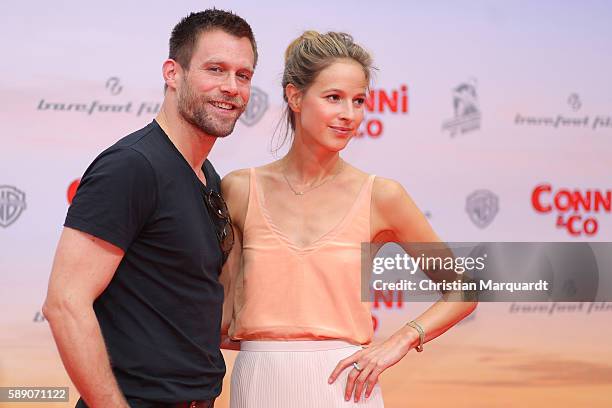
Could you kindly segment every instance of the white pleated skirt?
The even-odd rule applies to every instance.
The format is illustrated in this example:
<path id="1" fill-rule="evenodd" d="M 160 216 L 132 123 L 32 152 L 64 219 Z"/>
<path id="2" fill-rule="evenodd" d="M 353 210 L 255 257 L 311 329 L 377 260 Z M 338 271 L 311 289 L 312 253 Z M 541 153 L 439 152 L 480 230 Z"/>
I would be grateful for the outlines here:
<path id="1" fill-rule="evenodd" d="M 380 384 L 376 385 L 369 399 L 364 399 L 365 389 L 358 403 L 344 400 L 347 377 L 351 368 L 345 369 L 332 385 L 328 384 L 328 379 L 339 361 L 359 351 L 362 347 L 336 340 L 324 340 L 320 341 L 241 341 L 241 349 L 235 361 L 231 377 L 230 408 L 311 408 L 360 407 L 377 408 L 384 407 Z"/>

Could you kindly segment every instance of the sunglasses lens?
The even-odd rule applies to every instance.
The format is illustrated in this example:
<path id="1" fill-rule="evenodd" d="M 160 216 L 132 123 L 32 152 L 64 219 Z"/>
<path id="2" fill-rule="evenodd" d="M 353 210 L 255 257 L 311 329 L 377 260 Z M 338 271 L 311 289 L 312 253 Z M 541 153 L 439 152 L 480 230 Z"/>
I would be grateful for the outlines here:
<path id="1" fill-rule="evenodd" d="M 220 247 L 223 253 L 223 262 L 225 263 L 234 243 L 234 235 L 231 220 L 227 206 L 222 197 L 215 190 L 210 190 L 207 194 L 205 200 L 208 209 L 210 213 L 214 213 L 214 222 Z"/>
<path id="2" fill-rule="evenodd" d="M 224 229 L 223 233 L 223 237 L 221 240 L 221 247 L 223 251 L 224 252 L 228 252 L 232 249 L 234 242 L 233 230 L 230 224 Z"/>
<path id="3" fill-rule="evenodd" d="M 221 196 L 217 193 L 212 190 L 208 197 L 209 197 L 210 204 L 216 215 L 221 218 L 224 218 L 229 216 L 228 210 L 225 202 Z"/>

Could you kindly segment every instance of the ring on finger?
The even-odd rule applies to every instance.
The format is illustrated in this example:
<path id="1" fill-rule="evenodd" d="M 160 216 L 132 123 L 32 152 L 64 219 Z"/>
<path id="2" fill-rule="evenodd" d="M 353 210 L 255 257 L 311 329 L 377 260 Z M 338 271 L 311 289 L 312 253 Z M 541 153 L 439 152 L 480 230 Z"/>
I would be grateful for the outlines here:
<path id="1" fill-rule="evenodd" d="M 358 362 L 354 362 L 353 364 L 353 368 L 359 372 L 360 372 L 364 369 L 359 366 Z"/>

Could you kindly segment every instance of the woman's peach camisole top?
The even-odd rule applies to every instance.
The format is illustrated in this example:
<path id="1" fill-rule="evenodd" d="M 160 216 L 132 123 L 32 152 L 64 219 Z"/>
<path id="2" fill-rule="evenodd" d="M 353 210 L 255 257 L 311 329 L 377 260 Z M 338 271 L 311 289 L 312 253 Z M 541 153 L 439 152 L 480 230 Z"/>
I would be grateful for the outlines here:
<path id="1" fill-rule="evenodd" d="M 306 247 L 297 247 L 275 226 L 265 206 L 264 196 L 258 186 L 255 168 L 250 170 L 250 184 L 248 208 L 243 230 L 242 267 L 237 274 L 234 286 L 234 310 L 228 333 L 233 340 L 306 340 L 341 339 L 354 344 L 367 344 L 372 340 L 373 326 L 369 303 L 361 302 L 361 242 L 370 242 L 370 214 L 372 187 L 375 176 L 371 174 L 361 188 L 355 201 L 340 223 L 322 237 Z"/>

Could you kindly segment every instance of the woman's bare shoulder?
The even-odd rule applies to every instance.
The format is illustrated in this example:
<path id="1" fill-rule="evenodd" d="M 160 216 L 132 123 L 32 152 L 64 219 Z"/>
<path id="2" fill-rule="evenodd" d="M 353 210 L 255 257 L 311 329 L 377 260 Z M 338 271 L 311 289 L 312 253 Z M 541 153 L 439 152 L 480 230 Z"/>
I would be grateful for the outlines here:
<path id="1" fill-rule="evenodd" d="M 248 198 L 250 185 L 250 181 L 252 169 L 250 168 L 246 168 L 233 171 L 224 176 L 221 182 L 221 189 L 224 196 L 228 201 L 243 200 Z M 278 171 L 278 162 L 273 162 L 268 164 L 253 168 L 256 174 L 258 179 L 269 177 Z"/>
<path id="2" fill-rule="evenodd" d="M 222 195 L 229 209 L 235 227 L 241 230 L 246 216 L 248 205 L 250 186 L 250 169 L 239 169 L 229 173 L 221 180 L 221 189 Z"/>
<path id="3" fill-rule="evenodd" d="M 373 188 L 373 200 L 378 203 L 385 205 L 393 204 L 400 200 L 408 198 L 408 195 L 401 183 L 393 179 L 377 176 L 374 181 Z"/>
<path id="4" fill-rule="evenodd" d="M 281 160 L 277 160 L 258 167 L 255 167 L 255 171 L 259 177 L 274 177 L 274 176 L 282 173 L 282 164 Z"/>
<path id="5" fill-rule="evenodd" d="M 376 175 L 373 182 L 372 191 L 373 200 L 381 201 L 385 202 L 397 200 L 400 197 L 406 193 L 402 185 L 398 182 L 392 179 L 383 177 Z M 372 175 L 346 162 L 348 172 L 351 174 L 354 179 L 363 181 Z"/>
<path id="6" fill-rule="evenodd" d="M 349 180 L 358 185 L 362 185 L 368 178 L 370 174 L 362 170 L 347 162 L 343 162 L 345 167 L 341 172 L 339 177 L 343 178 L 342 173 L 346 175 L 343 177 Z"/>
<path id="7" fill-rule="evenodd" d="M 250 173 L 250 169 L 239 169 L 231 172 L 224 176 L 221 182 L 221 189 L 224 195 L 230 195 L 241 191 L 246 188 L 248 192 Z"/>

